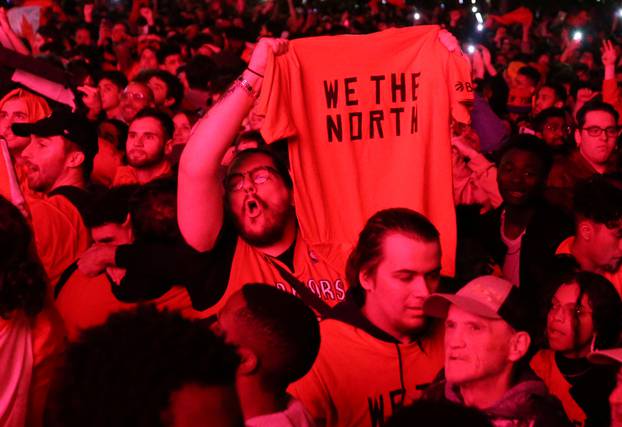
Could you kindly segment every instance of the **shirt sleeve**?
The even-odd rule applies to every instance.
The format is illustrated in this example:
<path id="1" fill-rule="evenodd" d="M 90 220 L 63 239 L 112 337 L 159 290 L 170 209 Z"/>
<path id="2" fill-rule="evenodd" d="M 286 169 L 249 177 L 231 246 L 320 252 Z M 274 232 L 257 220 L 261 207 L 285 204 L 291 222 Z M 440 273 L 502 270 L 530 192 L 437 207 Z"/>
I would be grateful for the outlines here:
<path id="1" fill-rule="evenodd" d="M 470 123 L 471 119 L 470 109 L 473 103 L 474 93 L 471 77 L 470 64 L 467 58 L 460 49 L 449 54 L 447 62 L 447 81 L 450 98 L 450 108 L 453 119 L 461 123 Z"/>

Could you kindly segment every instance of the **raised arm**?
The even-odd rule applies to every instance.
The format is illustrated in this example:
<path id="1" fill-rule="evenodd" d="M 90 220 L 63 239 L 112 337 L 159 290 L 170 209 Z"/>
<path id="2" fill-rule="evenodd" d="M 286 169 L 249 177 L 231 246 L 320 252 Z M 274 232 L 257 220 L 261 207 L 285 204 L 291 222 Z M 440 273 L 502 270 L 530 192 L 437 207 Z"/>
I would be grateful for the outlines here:
<path id="1" fill-rule="evenodd" d="M 287 41 L 282 39 L 261 39 L 253 52 L 249 65 L 242 75 L 242 81 L 238 80 L 225 92 L 217 103 L 195 127 L 181 157 L 179 166 L 178 211 L 179 227 L 187 243 L 198 251 L 206 251 L 212 249 L 222 226 L 224 214 L 223 197 L 224 192 L 219 174 L 221 161 L 231 143 L 238 133 L 242 122 L 254 105 L 256 95 L 261 86 L 269 54 L 273 52 L 276 56 L 287 51 Z"/>

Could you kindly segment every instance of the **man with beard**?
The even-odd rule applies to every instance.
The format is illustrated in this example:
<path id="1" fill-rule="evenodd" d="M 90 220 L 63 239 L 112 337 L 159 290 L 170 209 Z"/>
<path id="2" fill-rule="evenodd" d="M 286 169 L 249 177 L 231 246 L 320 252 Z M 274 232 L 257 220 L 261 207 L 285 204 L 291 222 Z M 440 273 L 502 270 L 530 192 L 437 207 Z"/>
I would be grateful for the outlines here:
<path id="1" fill-rule="evenodd" d="M 174 130 L 174 125 L 169 116 L 164 113 L 148 108 L 140 111 L 130 124 L 126 145 L 126 154 L 128 165 L 119 167 L 113 182 L 113 186 L 136 184 L 142 185 L 171 173 L 171 167 L 166 156 L 172 145 L 172 137 Z"/>
<path id="2" fill-rule="evenodd" d="M 121 95 L 119 107 L 121 119 L 126 123 L 131 123 L 139 111 L 148 107 L 154 107 L 154 96 L 150 87 L 143 83 L 132 81 L 127 86 Z"/>
<path id="3" fill-rule="evenodd" d="M 54 284 L 62 272 L 89 246 L 89 233 L 84 224 L 81 213 L 88 202 L 88 194 L 85 190 L 92 167 L 94 157 L 97 151 L 97 134 L 95 128 L 82 116 L 73 113 L 58 111 L 48 117 L 33 123 L 16 123 L 12 125 L 12 132 L 17 136 L 30 138 L 30 142 L 22 152 L 26 179 L 31 192 L 41 193 L 42 196 L 27 197 L 27 209 L 33 227 L 38 254 L 49 278 L 50 285 Z"/>
<path id="4" fill-rule="evenodd" d="M 287 50 L 287 41 L 278 39 L 262 39 L 256 48 L 248 67 L 221 99 L 197 125 L 182 155 L 179 168 L 178 215 L 180 228 L 187 243 L 197 251 L 204 252 L 212 267 L 211 277 L 218 276 L 220 282 L 210 281 L 210 288 L 189 289 L 194 303 L 206 308 L 219 301 L 212 309 L 216 313 L 228 297 L 248 282 L 262 282 L 299 295 L 307 304 L 321 313 L 345 298 L 344 266 L 349 246 L 327 242 L 321 253 L 306 241 L 299 231 L 293 204 L 292 182 L 285 165 L 268 150 L 259 149 L 245 150 L 236 157 L 226 172 L 224 188 L 220 176 L 221 161 L 240 128 L 241 123 L 253 106 L 270 53 L 281 54 Z M 226 213 L 230 214 L 231 221 L 227 220 Z"/>

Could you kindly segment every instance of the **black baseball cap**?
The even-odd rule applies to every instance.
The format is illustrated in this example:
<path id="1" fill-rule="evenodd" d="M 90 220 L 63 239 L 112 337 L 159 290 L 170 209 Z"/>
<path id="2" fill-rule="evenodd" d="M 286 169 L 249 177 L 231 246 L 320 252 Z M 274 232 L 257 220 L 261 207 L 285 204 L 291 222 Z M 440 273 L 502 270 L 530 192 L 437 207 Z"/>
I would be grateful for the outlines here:
<path id="1" fill-rule="evenodd" d="M 15 135 L 25 137 L 33 135 L 42 137 L 61 136 L 74 143 L 83 151 L 86 157 L 92 159 L 98 151 L 98 137 L 96 127 L 83 115 L 62 110 L 52 112 L 52 115 L 33 123 L 13 123 L 12 130 Z"/>

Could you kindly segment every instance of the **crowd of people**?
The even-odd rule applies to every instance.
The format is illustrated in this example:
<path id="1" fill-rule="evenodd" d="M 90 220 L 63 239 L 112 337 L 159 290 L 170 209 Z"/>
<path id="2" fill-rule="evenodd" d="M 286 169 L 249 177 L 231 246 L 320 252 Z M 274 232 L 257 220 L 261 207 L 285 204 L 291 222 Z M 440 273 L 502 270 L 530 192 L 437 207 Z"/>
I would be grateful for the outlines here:
<path id="1" fill-rule="evenodd" d="M 0 427 L 45 426 L 399 427 L 404 426 L 622 426 L 622 12 L 607 4 L 530 4 L 508 1 L 446 1 L 414 6 L 399 0 L 346 1 L 270 0 L 88 1 L 21 0 L 0 11 Z"/>

